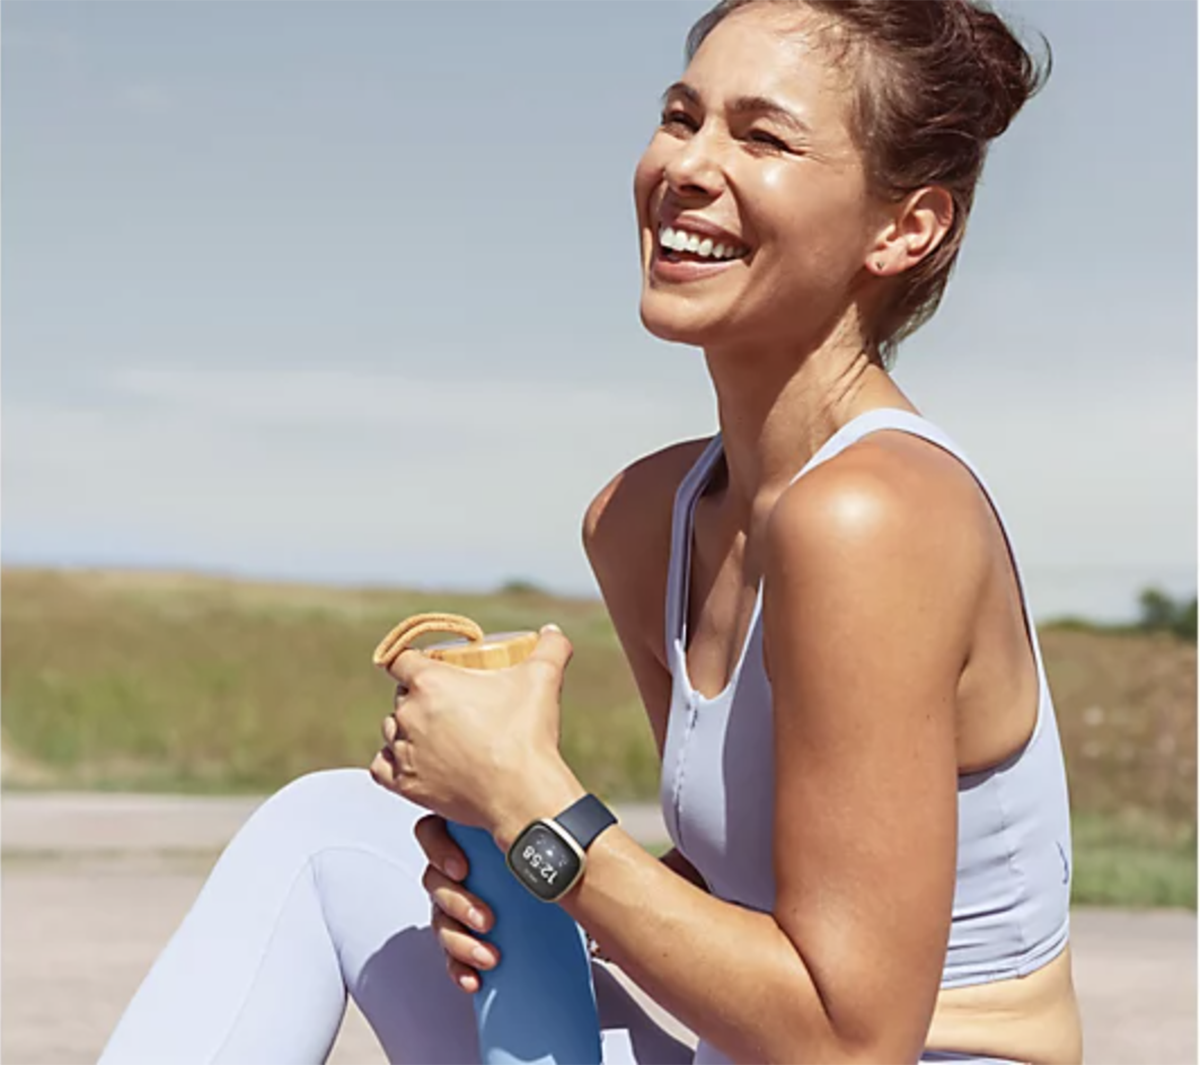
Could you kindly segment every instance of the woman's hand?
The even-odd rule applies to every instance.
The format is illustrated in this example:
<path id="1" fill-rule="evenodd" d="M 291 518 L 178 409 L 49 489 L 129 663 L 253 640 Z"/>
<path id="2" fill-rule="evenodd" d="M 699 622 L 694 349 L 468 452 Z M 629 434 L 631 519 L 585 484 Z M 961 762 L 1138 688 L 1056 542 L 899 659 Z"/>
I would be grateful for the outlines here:
<path id="1" fill-rule="evenodd" d="M 374 780 L 404 797 L 458 823 L 482 827 L 496 836 L 513 835 L 536 817 L 554 816 L 585 792 L 558 753 L 562 676 L 572 654 L 571 644 L 556 626 L 545 626 L 531 655 L 517 666 L 491 671 L 462 669 L 429 658 L 413 649 L 402 653 L 388 669 L 398 683 L 393 713 L 382 722 L 385 745 L 370 765 Z"/>
<path id="2" fill-rule="evenodd" d="M 482 986 L 478 969 L 492 969 L 500 961 L 498 948 L 477 938 L 475 933 L 486 932 L 492 927 L 494 918 L 486 904 L 460 885 L 469 870 L 466 855 L 448 833 L 445 819 L 438 815 L 429 815 L 416 822 L 415 835 L 429 862 L 421 882 L 433 902 L 432 926 L 447 957 L 447 970 L 452 980 L 465 992 L 474 993 Z"/>

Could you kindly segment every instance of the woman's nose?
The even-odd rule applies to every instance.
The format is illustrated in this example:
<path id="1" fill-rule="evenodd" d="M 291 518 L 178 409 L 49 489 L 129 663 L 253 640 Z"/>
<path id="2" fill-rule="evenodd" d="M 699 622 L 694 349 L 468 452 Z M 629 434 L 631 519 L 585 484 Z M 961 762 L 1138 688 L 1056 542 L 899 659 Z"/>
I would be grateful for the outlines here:
<path id="1" fill-rule="evenodd" d="M 696 194 L 716 195 L 722 187 L 723 179 L 719 147 L 711 133 L 702 128 L 685 141 L 680 142 L 664 166 L 664 175 L 671 190 L 678 195 L 687 193 Z"/>

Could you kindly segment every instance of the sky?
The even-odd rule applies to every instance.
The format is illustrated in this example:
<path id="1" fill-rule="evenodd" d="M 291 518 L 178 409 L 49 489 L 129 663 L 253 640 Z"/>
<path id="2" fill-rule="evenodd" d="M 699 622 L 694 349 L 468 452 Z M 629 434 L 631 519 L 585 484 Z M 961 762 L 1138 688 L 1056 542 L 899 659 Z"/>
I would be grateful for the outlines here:
<path id="1" fill-rule="evenodd" d="M 563 592 L 595 594 L 578 533 L 587 501 L 623 465 L 668 443 L 716 430 L 715 404 L 699 351 L 653 339 L 638 322 L 639 265 L 631 189 L 633 169 L 657 122 L 660 92 L 682 72 L 685 31 L 708 5 L 684 0 L 150 3 L 7 0 L 0 10 L 0 216 L 3 498 L 0 550 L 6 564 L 190 569 L 263 578 L 486 589 L 517 578 Z M 937 317 L 902 347 L 895 376 L 924 413 L 954 436 L 982 471 L 1007 519 L 1036 616 L 1130 617 L 1143 586 L 1189 595 L 1196 589 L 1197 120 L 1195 4 L 1174 0 L 1033 0 L 998 4 L 1017 26 L 1044 32 L 1055 53 L 1051 80 L 991 150 L 958 266 Z"/>

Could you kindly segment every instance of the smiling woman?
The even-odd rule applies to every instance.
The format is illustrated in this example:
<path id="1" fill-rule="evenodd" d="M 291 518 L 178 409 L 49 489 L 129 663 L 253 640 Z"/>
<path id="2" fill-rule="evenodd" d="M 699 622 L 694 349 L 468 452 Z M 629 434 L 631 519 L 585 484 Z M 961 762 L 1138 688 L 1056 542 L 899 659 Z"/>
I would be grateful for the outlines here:
<path id="1" fill-rule="evenodd" d="M 737 184 L 756 183 L 755 206 L 779 205 L 798 239 L 820 232 L 802 212 L 836 208 L 840 201 L 821 198 L 835 186 L 846 197 L 870 195 L 876 205 L 901 203 L 915 192 L 925 197 L 923 208 L 935 211 L 945 232 L 926 234 L 927 245 L 907 244 L 908 259 L 890 262 L 881 255 L 866 264 L 868 272 L 894 280 L 876 311 L 867 340 L 888 362 L 901 340 L 934 314 L 958 254 L 989 141 L 1000 135 L 1049 74 L 1049 64 L 1040 69 L 996 14 L 962 3 L 899 5 L 863 0 L 827 0 L 804 5 L 820 18 L 809 19 L 808 32 L 787 34 L 787 25 L 799 26 L 795 5 L 774 5 L 781 32 L 773 43 L 781 61 L 778 77 L 762 76 L 763 91 L 721 101 L 721 115 L 711 115 L 697 86 L 683 79 L 664 94 L 663 132 L 685 143 L 694 134 L 715 135 L 717 126 L 740 156 L 728 178 Z M 734 245 L 743 259 L 748 250 L 737 234 L 698 219 L 680 233 L 660 231 L 661 256 L 652 260 L 651 278 L 689 277 L 666 265 L 678 260 L 671 250 L 709 257 L 699 244 L 705 236 Z M 692 62 L 714 29 L 757 0 L 725 0 L 704 16 L 688 34 L 687 55 Z M 639 168 L 639 182 L 650 180 L 662 157 L 651 148 Z M 741 64 L 756 63 L 753 39 L 743 36 Z M 675 167 L 689 165 L 686 151 L 675 152 Z M 790 164 L 799 158 L 821 165 L 804 167 Z M 743 217 L 739 224 L 752 227 L 755 219 Z M 846 280 L 841 272 L 837 283 L 844 292 Z"/>
<path id="2" fill-rule="evenodd" d="M 1015 556 L 993 495 L 957 445 L 920 415 L 888 373 L 898 343 L 935 312 L 959 250 L 987 147 L 1041 84 L 1043 72 L 996 14 L 969 0 L 726 0 L 692 30 L 685 73 L 664 95 L 662 120 L 636 169 L 634 191 L 641 242 L 643 323 L 654 336 L 700 347 L 717 396 L 721 433 L 651 454 L 612 479 L 586 512 L 584 543 L 635 678 L 662 758 L 661 807 L 676 848 L 657 861 L 608 820 L 558 752 L 559 688 L 572 651 L 563 633 L 547 628 L 528 662 L 483 676 L 403 655 L 390 668 L 401 687 L 371 779 L 353 770 L 302 778 L 269 801 L 234 842 L 113 1036 L 104 1060 L 321 1060 L 332 1040 L 348 988 L 394 1061 L 475 1061 L 470 1004 L 433 979 L 439 943 L 453 980 L 470 993 L 502 958 L 479 937 L 502 918 L 462 886 L 466 858 L 447 833 L 446 818 L 485 828 L 505 852 L 542 822 L 592 810 L 569 891 L 555 898 L 612 961 L 701 1039 L 695 1053 L 665 1035 L 596 962 L 600 1024 L 631 1039 L 604 1041 L 605 1059 L 646 1061 L 1079 1061 L 1081 1050 L 1068 944 L 1071 853 L 1066 784 L 1054 710 Z"/>

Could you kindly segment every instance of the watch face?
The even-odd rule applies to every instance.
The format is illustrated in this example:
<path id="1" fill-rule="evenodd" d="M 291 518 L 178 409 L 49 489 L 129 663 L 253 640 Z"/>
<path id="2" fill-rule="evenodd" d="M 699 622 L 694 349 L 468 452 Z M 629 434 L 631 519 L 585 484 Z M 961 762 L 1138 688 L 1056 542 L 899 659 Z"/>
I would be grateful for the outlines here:
<path id="1" fill-rule="evenodd" d="M 509 852 L 509 866 L 526 887 L 543 900 L 553 901 L 568 889 L 582 865 L 578 856 L 551 828 L 535 823 L 523 832 Z"/>

